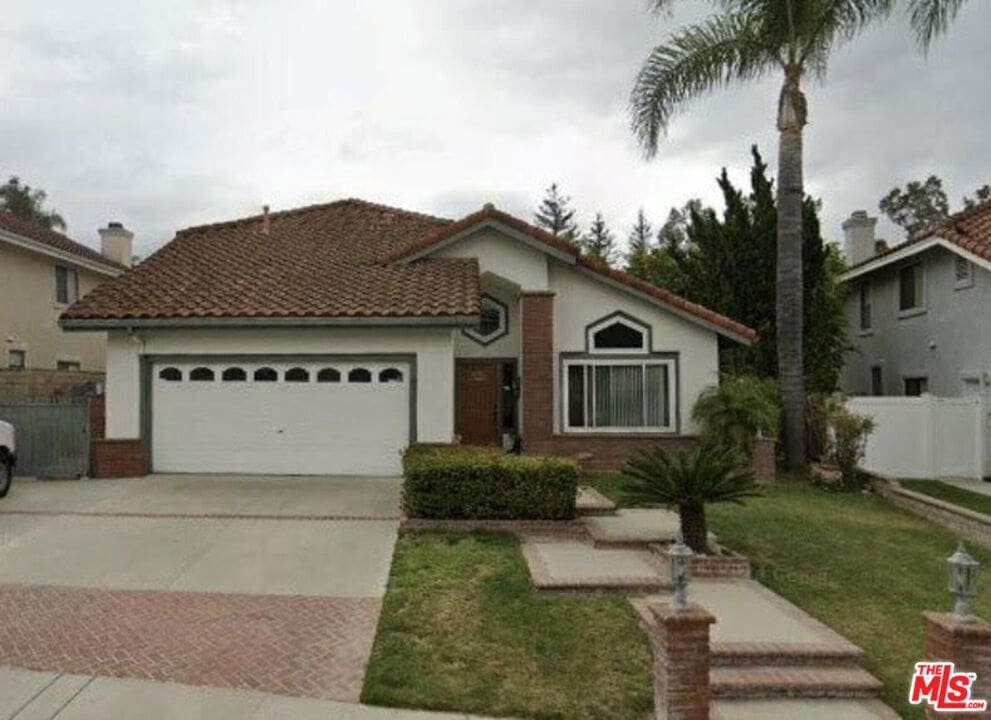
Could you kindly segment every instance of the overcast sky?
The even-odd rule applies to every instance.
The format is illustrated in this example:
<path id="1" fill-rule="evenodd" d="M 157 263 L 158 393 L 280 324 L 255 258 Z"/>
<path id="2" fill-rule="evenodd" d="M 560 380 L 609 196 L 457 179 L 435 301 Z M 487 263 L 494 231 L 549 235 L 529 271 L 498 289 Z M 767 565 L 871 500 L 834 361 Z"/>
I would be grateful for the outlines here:
<path id="1" fill-rule="evenodd" d="M 723 165 L 743 184 L 754 142 L 774 167 L 777 79 L 715 94 L 678 115 L 656 159 L 644 161 L 629 132 L 626 103 L 635 72 L 649 50 L 677 26 L 702 15 L 699 3 L 686 0 L 672 19 L 647 14 L 645 0 L 296 0 L 239 2 L 110 0 L 29 2 L 6 0 L 0 29 L 0 172 L 46 189 L 75 239 L 96 246 L 96 228 L 119 219 L 136 233 L 136 252 L 146 255 L 184 226 L 254 214 L 266 202 L 279 209 L 355 196 L 455 218 L 490 202 L 529 219 L 547 184 L 556 180 L 573 199 L 584 225 L 597 209 L 623 238 L 641 205 L 656 224 L 691 197 L 718 201 L 714 179 Z M 914 46 L 902 16 L 836 52 L 825 84 L 809 87 L 810 123 L 806 132 L 806 176 L 808 192 L 823 199 L 826 238 L 838 238 L 840 221 L 856 208 L 876 209 L 878 198 L 894 185 L 935 172 L 945 179 L 955 207 L 963 194 L 990 180 L 988 142 L 991 1 L 973 0 L 926 59 Z M 882 225 L 880 235 L 900 240 L 893 226 Z"/>

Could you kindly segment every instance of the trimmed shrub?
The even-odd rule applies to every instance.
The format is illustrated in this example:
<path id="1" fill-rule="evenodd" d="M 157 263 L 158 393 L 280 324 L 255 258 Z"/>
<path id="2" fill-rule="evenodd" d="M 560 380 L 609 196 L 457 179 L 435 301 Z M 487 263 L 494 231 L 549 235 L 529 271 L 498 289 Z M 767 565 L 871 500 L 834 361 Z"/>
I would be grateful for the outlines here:
<path id="1" fill-rule="evenodd" d="M 578 463 L 564 458 L 510 455 L 493 449 L 463 446 L 445 447 L 411 446 L 403 456 L 404 479 L 402 498 L 403 510 L 409 517 L 442 519 L 566 520 L 574 518 L 579 471 Z"/>
<path id="2" fill-rule="evenodd" d="M 780 429 L 781 407 L 777 387 L 773 380 L 751 375 L 723 376 L 719 385 L 709 386 L 701 393 L 692 410 L 692 417 L 700 424 L 703 438 L 709 445 L 735 447 L 749 458 L 753 457 L 755 441 L 759 437 L 776 438 Z"/>

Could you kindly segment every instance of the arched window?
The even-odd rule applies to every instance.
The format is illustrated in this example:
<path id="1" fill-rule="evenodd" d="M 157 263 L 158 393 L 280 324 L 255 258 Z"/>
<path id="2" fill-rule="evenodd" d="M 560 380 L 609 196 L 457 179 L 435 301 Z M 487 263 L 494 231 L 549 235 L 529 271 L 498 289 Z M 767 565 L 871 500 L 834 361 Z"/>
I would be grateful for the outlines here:
<path id="1" fill-rule="evenodd" d="M 192 381 L 213 381 L 215 378 L 214 370 L 206 367 L 195 367 L 190 373 L 188 378 Z"/>
<path id="2" fill-rule="evenodd" d="M 178 368 L 172 367 L 168 367 L 162 369 L 159 373 L 159 377 L 160 379 L 173 382 L 182 380 L 182 372 Z"/>
<path id="3" fill-rule="evenodd" d="M 368 369 L 362 368 L 354 368 L 348 372 L 348 382 L 353 383 L 369 383 L 372 379 L 372 374 Z"/>
<path id="4" fill-rule="evenodd" d="M 622 313 L 617 312 L 600 320 L 589 327 L 587 331 L 588 352 L 637 353 L 646 353 L 650 351 L 649 330 L 646 325 Z"/>
<path id="5" fill-rule="evenodd" d="M 286 382 L 309 382 L 309 372 L 305 369 L 301 367 L 295 367 L 286 371 L 284 378 Z"/>
<path id="6" fill-rule="evenodd" d="M 255 382 L 275 382 L 278 378 L 277 372 L 273 369 L 269 367 L 263 367 L 256 370 L 253 375 Z"/>
<path id="7" fill-rule="evenodd" d="M 224 370 L 222 374 L 222 380 L 226 382 L 231 382 L 246 381 L 247 377 L 247 373 L 243 368 L 237 367 L 229 367 Z"/>
<path id="8" fill-rule="evenodd" d="M 317 382 L 324 383 L 335 383 L 340 382 L 341 376 L 340 372 L 336 368 L 328 367 L 320 370 L 317 375 Z"/>
<path id="9" fill-rule="evenodd" d="M 379 383 L 402 382 L 403 378 L 402 372 L 396 368 L 388 368 L 383 370 L 379 374 Z"/>

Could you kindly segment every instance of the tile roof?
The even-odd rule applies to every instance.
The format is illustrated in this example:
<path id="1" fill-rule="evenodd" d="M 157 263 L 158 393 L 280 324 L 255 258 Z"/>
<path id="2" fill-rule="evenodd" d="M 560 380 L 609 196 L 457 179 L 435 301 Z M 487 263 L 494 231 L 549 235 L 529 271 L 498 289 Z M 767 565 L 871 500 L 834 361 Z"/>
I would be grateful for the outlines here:
<path id="1" fill-rule="evenodd" d="M 433 247 L 485 221 L 497 221 L 574 260 L 575 264 L 601 278 L 629 287 L 680 313 L 688 315 L 745 340 L 756 338 L 755 331 L 729 318 L 627 274 L 584 258 L 570 243 L 491 206 L 454 221 L 353 199 L 270 214 L 270 234 L 263 234 L 263 215 L 181 230 L 172 241 L 126 275 L 99 286 L 62 315 L 67 319 L 292 318 L 431 317 L 478 315 L 480 290 L 478 266 L 476 260 L 425 257 Z"/>
<path id="2" fill-rule="evenodd" d="M 458 221 L 436 229 L 432 234 L 392 256 L 393 261 L 406 257 L 418 257 L 433 247 L 480 223 L 487 221 L 499 222 L 545 244 L 556 251 L 573 257 L 578 265 L 594 273 L 647 295 L 663 304 L 704 321 L 747 340 L 755 340 L 757 332 L 743 324 L 641 279 L 585 257 L 571 244 L 544 230 L 497 209 L 487 204 L 483 209 L 467 216 Z"/>
<path id="3" fill-rule="evenodd" d="M 945 222 L 922 234 L 907 241 L 891 247 L 864 260 L 850 267 L 847 272 L 853 271 L 867 264 L 920 243 L 939 237 L 985 260 L 991 261 L 991 201 L 986 201 L 949 217 Z"/>
<path id="4" fill-rule="evenodd" d="M 96 250 L 75 241 L 60 233 L 16 216 L 6 211 L 0 211 L 0 230 L 28 239 L 47 246 L 55 250 L 75 255 L 84 260 L 102 265 L 113 270 L 122 271 L 128 268 L 106 257 Z"/>

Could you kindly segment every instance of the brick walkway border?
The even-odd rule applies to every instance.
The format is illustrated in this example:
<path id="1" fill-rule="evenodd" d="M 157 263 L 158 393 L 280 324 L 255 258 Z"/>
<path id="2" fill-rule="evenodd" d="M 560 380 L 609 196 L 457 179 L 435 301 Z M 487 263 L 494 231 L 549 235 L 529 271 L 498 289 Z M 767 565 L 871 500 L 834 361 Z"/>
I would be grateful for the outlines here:
<path id="1" fill-rule="evenodd" d="M 343 598 L 150 591 L 120 591 L 54 586 L 0 585 L 0 663 L 43 671 L 142 678 L 196 685 L 260 690 L 271 693 L 358 702 L 381 606 L 380 598 Z"/>

